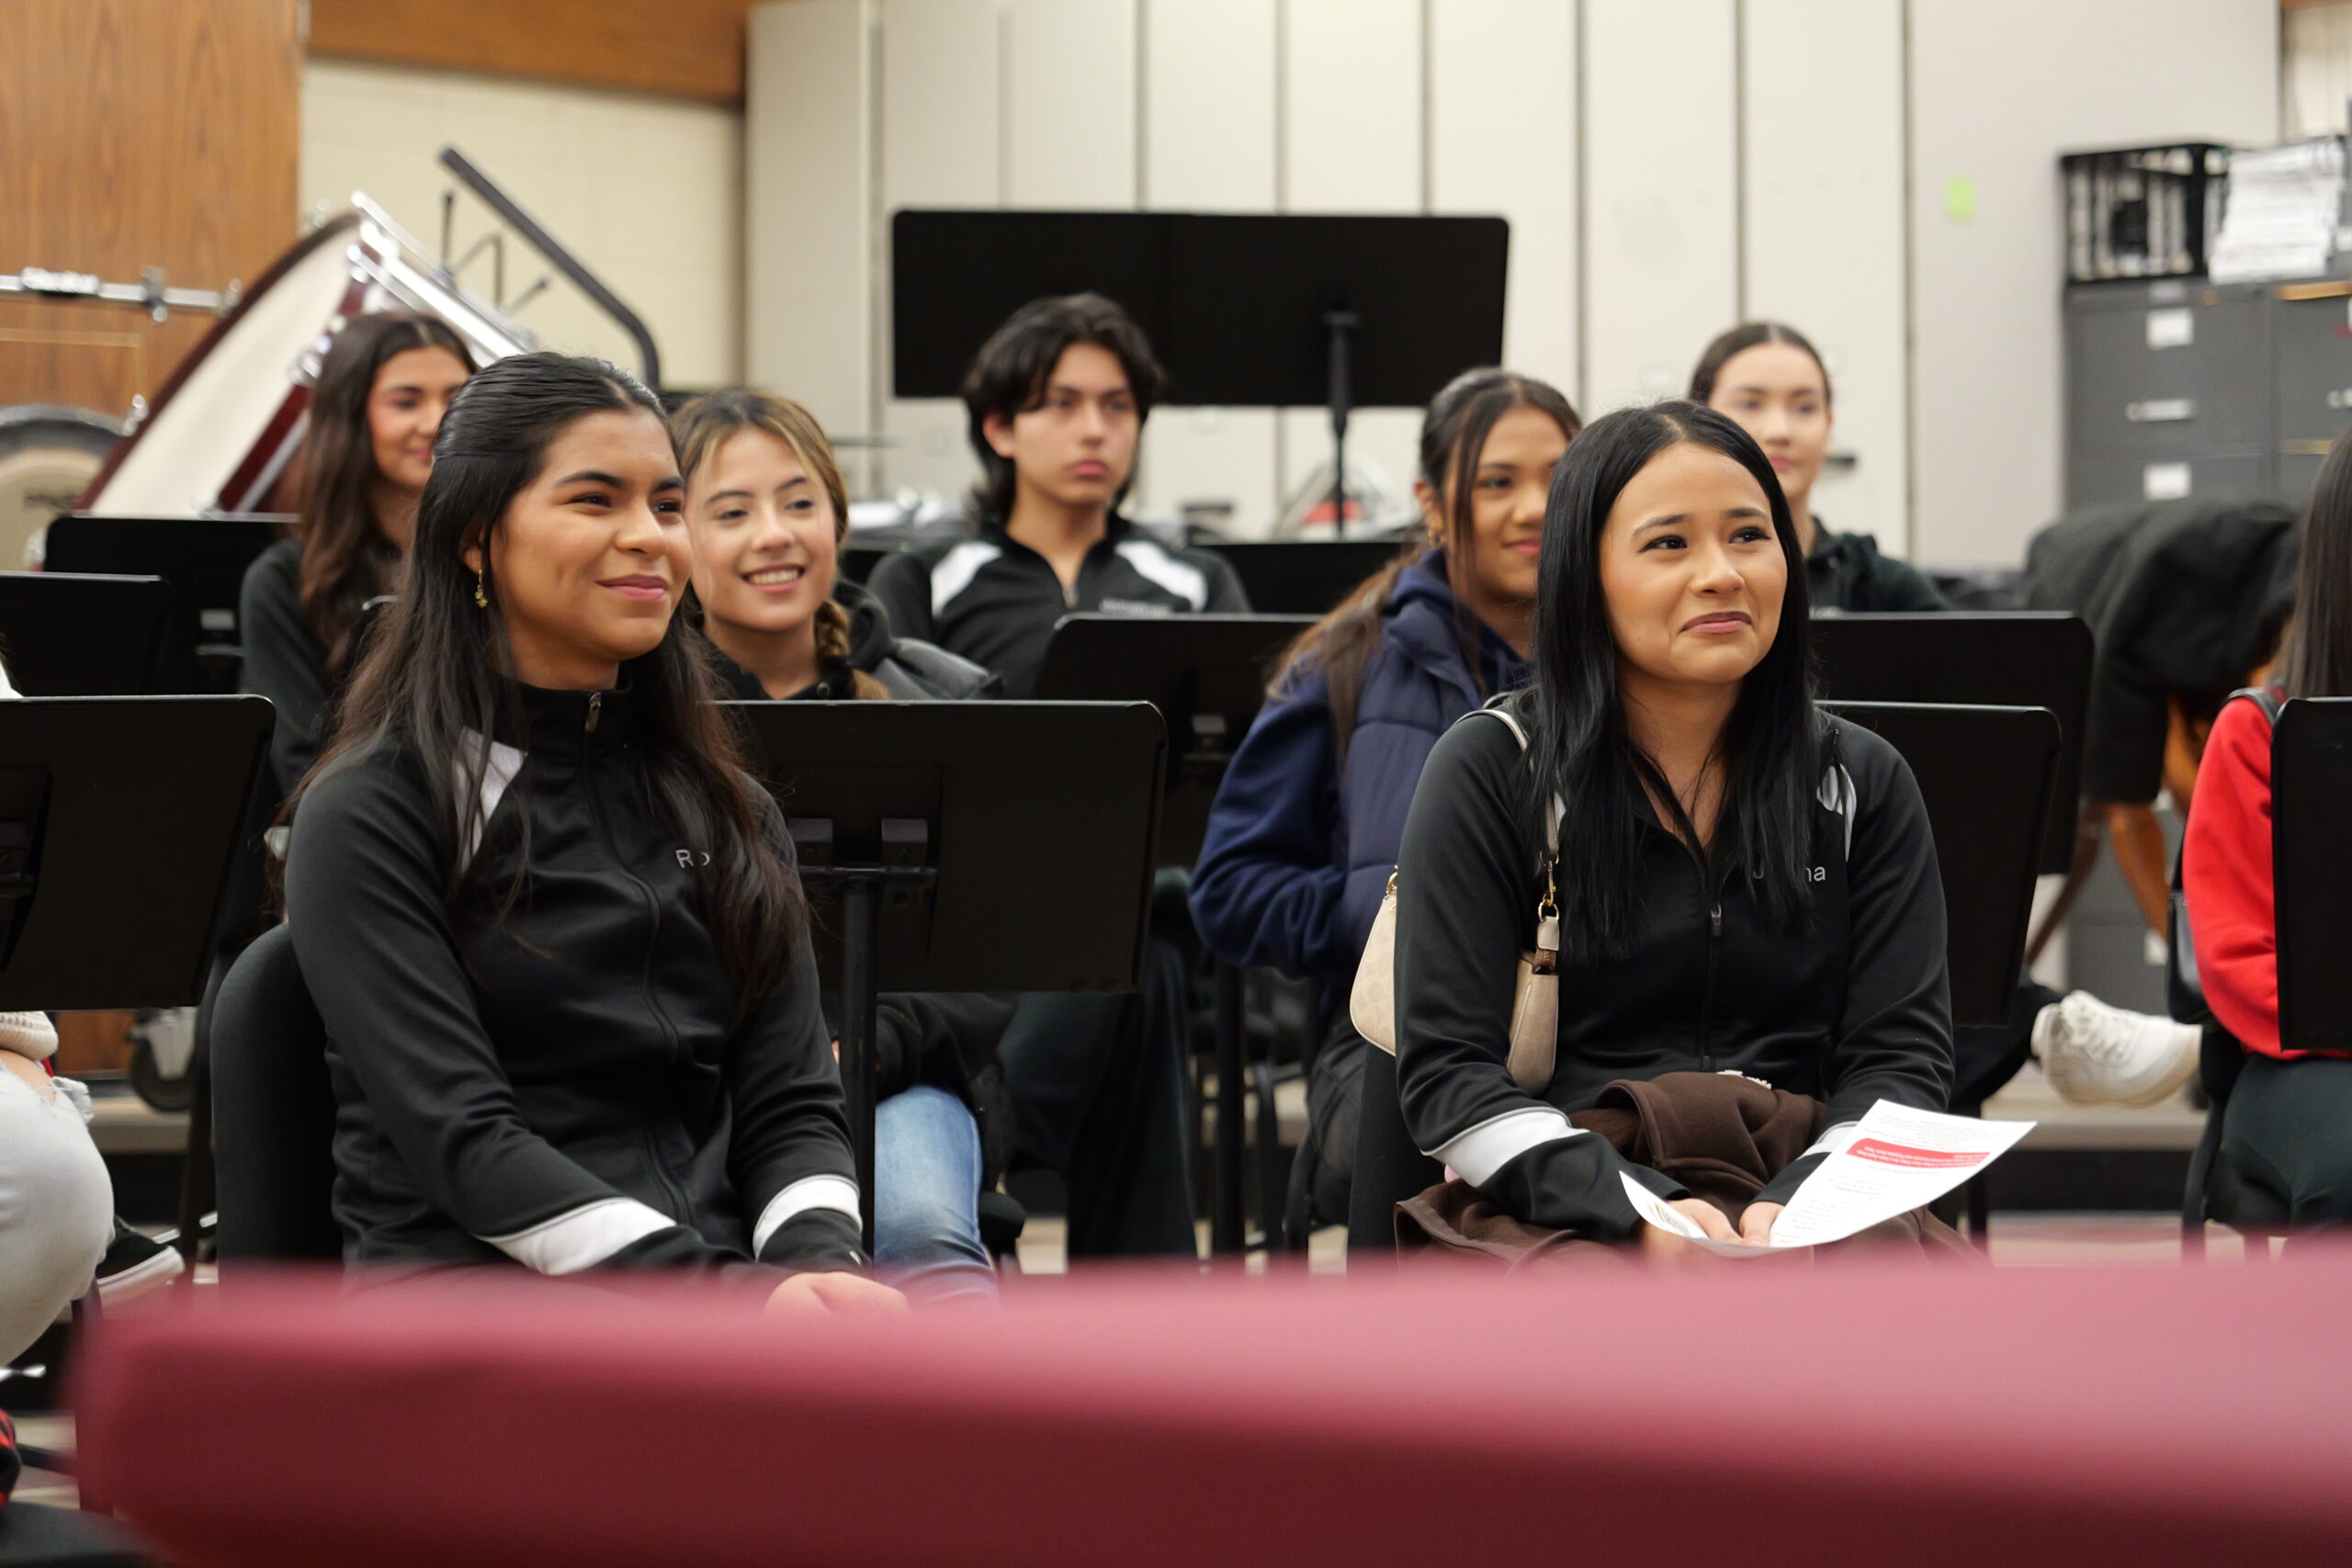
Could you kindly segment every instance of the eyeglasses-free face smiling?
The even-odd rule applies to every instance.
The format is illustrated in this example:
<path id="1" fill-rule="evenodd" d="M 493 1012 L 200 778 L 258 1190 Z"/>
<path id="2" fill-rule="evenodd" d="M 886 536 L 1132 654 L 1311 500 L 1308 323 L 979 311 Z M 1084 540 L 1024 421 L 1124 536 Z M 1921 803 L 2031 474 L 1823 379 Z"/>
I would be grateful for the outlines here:
<path id="1" fill-rule="evenodd" d="M 693 476 L 689 511 L 695 554 L 694 582 L 707 621 L 774 634 L 796 632 L 808 626 L 833 591 L 837 561 L 837 523 L 830 498 L 789 445 L 767 430 L 749 425 L 728 437 Z"/>
<path id="2" fill-rule="evenodd" d="M 1766 497 L 1747 468 L 1721 453 L 1687 442 L 1666 447 L 1624 486 L 1610 513 L 1600 541 L 1600 579 L 1621 660 L 1620 679 L 1629 696 L 1637 700 L 1643 689 L 1736 684 L 1759 663 L 1775 640 L 1787 586 L 1787 564 Z"/>
<path id="3" fill-rule="evenodd" d="M 691 570 L 692 554 L 684 513 L 685 490 L 668 434 L 652 412 L 632 409 L 583 414 L 550 440 L 541 469 L 511 502 L 490 537 L 490 590 L 503 618 L 517 676 L 526 684 L 552 689 L 601 690 L 616 685 L 620 662 L 650 652 L 663 637 Z M 469 568 L 479 568 L 482 553 L 478 546 L 466 552 Z"/>

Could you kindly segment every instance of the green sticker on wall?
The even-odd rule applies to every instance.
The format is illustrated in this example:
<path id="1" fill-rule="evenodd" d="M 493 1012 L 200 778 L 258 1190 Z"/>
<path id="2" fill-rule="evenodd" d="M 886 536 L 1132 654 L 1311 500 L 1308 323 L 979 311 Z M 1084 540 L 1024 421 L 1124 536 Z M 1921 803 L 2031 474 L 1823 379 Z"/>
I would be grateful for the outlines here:
<path id="1" fill-rule="evenodd" d="M 1976 211 L 1976 188 L 1973 179 L 1961 176 L 1947 177 L 1944 186 L 1943 205 L 1948 219 L 1956 222 L 1972 222 Z"/>

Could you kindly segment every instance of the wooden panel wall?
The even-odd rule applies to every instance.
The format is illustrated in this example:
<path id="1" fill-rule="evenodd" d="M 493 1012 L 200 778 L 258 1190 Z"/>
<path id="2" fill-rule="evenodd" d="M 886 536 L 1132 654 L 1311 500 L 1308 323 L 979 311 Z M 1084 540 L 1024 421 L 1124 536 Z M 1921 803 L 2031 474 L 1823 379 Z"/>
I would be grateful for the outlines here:
<path id="1" fill-rule="evenodd" d="M 163 266 L 174 286 L 211 289 L 256 276 L 296 236 L 300 52 L 296 0 L 6 0 L 6 41 L 0 49 L 0 273 L 32 266 L 97 273 L 110 281 L 135 280 L 143 266 Z M 13 296 L 0 300 L 0 405 L 35 400 L 79 404 L 120 417 L 134 393 L 152 393 L 212 318 L 178 312 L 159 327 L 130 309 L 85 304 L 33 304 Z"/>
<path id="2" fill-rule="evenodd" d="M 754 0 L 311 0 L 311 50 L 317 54 L 528 77 L 735 103 L 743 99 L 746 16 Z"/>

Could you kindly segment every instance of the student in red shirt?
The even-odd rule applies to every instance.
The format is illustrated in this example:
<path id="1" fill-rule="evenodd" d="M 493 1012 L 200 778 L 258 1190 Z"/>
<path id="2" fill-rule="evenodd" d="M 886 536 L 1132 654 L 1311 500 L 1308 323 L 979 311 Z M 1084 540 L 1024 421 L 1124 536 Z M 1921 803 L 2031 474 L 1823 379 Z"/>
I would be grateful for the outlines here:
<path id="1" fill-rule="evenodd" d="M 2227 1102 L 2223 1141 L 2230 1156 L 2252 1179 L 2286 1198 L 2295 1225 L 2352 1222 L 2352 1057 L 2283 1049 L 2279 1031 L 2271 824 L 2271 723 L 2259 704 L 2242 695 L 2225 705 L 2211 731 L 2187 828 L 2182 870 L 2200 984 L 2212 1014 L 2246 1051 L 2246 1061 Z M 2287 629 L 2276 689 L 2286 697 L 2352 696 L 2352 432 L 2329 454 L 2304 516 L 2293 615 Z"/>

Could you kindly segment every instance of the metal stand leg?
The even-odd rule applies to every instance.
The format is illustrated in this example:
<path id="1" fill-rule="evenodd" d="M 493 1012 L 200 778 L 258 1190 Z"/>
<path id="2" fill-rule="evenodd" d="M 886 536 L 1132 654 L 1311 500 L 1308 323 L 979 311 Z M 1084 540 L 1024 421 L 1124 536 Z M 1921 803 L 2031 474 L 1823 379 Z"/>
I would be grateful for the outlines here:
<path id="1" fill-rule="evenodd" d="M 1248 1091 L 1244 1055 L 1243 987 L 1241 972 L 1220 961 L 1215 967 L 1215 1037 L 1217 1082 L 1216 1113 L 1216 1177 L 1213 1196 L 1211 1253 L 1238 1255 L 1244 1248 L 1244 1142 Z"/>
<path id="2" fill-rule="evenodd" d="M 842 879 L 840 906 L 842 927 L 842 1017 L 841 1022 L 841 1062 L 860 1198 L 861 1246 L 870 1258 L 875 1248 L 876 1111 L 878 1096 L 877 1005 L 875 963 L 880 889 L 875 881 L 854 877 Z"/>

